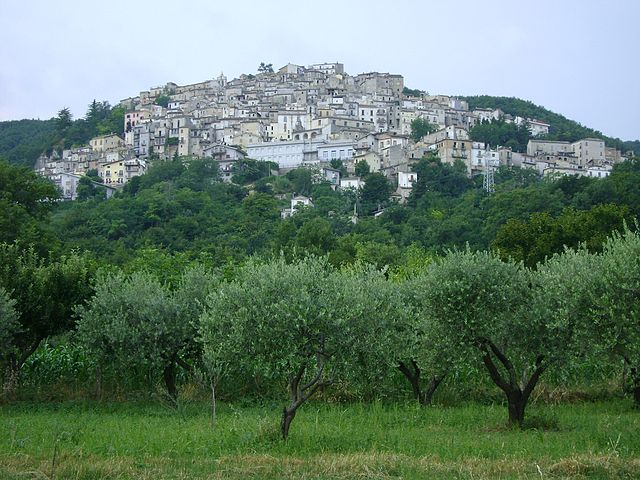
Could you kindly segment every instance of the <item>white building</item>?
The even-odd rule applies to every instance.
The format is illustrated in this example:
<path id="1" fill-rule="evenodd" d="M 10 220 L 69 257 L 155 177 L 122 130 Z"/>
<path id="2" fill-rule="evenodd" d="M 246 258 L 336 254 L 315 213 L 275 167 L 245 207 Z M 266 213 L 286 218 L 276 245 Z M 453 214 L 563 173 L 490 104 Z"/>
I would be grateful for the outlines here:
<path id="1" fill-rule="evenodd" d="M 611 167 L 609 166 L 592 166 L 594 167 L 589 167 L 587 170 L 587 176 L 597 178 L 605 178 L 609 176 L 611 172 Z"/>
<path id="2" fill-rule="evenodd" d="M 337 159 L 345 161 L 350 159 L 354 156 L 355 142 L 349 141 L 344 142 L 330 142 L 323 144 L 318 144 L 317 149 L 319 161 L 329 161 L 335 159 Z"/>
<path id="3" fill-rule="evenodd" d="M 363 187 L 365 182 L 359 177 L 345 177 L 340 179 L 340 189 L 348 189 L 352 188 L 355 189 L 359 189 Z"/>
<path id="4" fill-rule="evenodd" d="M 417 172 L 398 172 L 398 185 L 400 188 L 409 189 L 413 188 L 414 183 L 417 182 L 418 176 Z"/>
<path id="5" fill-rule="evenodd" d="M 305 160 L 305 156 L 314 156 L 311 154 L 317 154 L 319 143 L 315 143 L 310 141 L 276 141 L 272 142 L 265 142 L 253 144 L 247 146 L 247 157 L 257 160 L 276 162 L 280 168 L 294 168 L 302 165 Z"/>

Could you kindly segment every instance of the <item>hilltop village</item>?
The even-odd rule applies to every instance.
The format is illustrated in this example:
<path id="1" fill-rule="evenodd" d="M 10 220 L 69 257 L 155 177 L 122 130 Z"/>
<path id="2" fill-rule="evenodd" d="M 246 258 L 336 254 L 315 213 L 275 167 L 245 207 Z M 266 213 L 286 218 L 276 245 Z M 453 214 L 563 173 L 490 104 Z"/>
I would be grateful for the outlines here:
<path id="1" fill-rule="evenodd" d="M 445 163 L 463 162 L 469 175 L 484 174 L 487 178 L 500 164 L 535 169 L 541 174 L 569 174 L 603 177 L 608 175 L 613 165 L 623 159 L 620 152 L 606 146 L 602 139 L 586 138 L 572 143 L 535 138 L 549 133 L 550 125 L 532 118 L 513 117 L 497 109 L 470 109 L 466 101 L 457 98 L 406 89 L 402 75 L 376 72 L 363 73 L 353 76 L 346 73 L 343 63 L 321 63 L 304 66 L 288 64 L 274 71 L 270 64 L 261 64 L 256 75 L 244 75 L 229 81 L 223 74 L 212 80 L 181 86 L 172 82 L 140 92 L 137 96 L 121 100 L 119 105 L 125 108 L 123 137 L 113 134 L 92 138 L 88 145 L 41 157 L 34 168 L 58 184 L 64 198 L 74 199 L 79 179 L 93 169 L 110 195 L 134 177 L 144 173 L 151 162 L 179 157 L 211 158 L 218 162 L 223 179 L 230 182 L 236 162 L 245 158 L 274 162 L 273 175 L 282 174 L 293 168 L 306 167 L 316 168 L 320 178 L 326 179 L 335 188 L 359 188 L 363 180 L 355 176 L 355 164 L 364 160 L 372 172 L 383 172 L 395 187 L 397 200 L 406 199 L 417 177 L 411 165 L 432 151 Z M 498 119 L 527 127 L 532 135 L 525 154 L 507 147 L 472 141 L 468 131 L 477 124 Z M 414 130 L 417 121 L 429 126 L 429 133 L 416 137 Z M 334 168 L 338 159 L 343 169 Z"/>

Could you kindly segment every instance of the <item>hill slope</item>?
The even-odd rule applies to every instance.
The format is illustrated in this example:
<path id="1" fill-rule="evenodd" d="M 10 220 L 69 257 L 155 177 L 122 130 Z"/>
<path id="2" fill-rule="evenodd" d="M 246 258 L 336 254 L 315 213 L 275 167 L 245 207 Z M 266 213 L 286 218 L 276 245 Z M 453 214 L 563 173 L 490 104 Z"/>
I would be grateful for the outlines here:
<path id="1" fill-rule="evenodd" d="M 555 140 L 575 141 L 582 138 L 603 138 L 607 146 L 615 147 L 623 152 L 632 150 L 636 155 L 640 155 L 640 140 L 624 141 L 618 138 L 609 137 L 596 130 L 584 126 L 577 122 L 528 101 L 513 97 L 483 96 L 458 97 L 468 102 L 470 111 L 477 108 L 500 108 L 503 112 L 511 115 L 537 119 L 550 124 L 550 132 L 547 138 Z"/>
<path id="2" fill-rule="evenodd" d="M 33 167 L 36 160 L 41 153 L 51 149 L 55 141 L 55 122 L 53 119 L 47 120 L 26 120 L 8 121 L 0 122 L 0 157 L 6 159 L 12 164 L 23 166 Z"/>

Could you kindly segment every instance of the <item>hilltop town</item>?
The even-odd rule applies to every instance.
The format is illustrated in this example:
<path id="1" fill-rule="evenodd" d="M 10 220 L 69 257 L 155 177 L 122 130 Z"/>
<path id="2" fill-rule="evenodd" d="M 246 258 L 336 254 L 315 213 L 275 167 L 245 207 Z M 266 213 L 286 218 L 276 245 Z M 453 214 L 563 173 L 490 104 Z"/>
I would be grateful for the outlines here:
<path id="1" fill-rule="evenodd" d="M 288 64 L 274 71 L 272 65 L 261 63 L 257 75 L 243 75 L 230 81 L 222 74 L 211 80 L 183 86 L 172 83 L 142 91 L 136 96 L 121 100 L 119 105 L 125 108 L 123 137 L 113 134 L 92 138 L 88 145 L 41 157 L 34 168 L 58 184 L 65 198 L 75 198 L 78 181 L 93 169 L 110 194 L 136 176 L 143 174 L 153 161 L 180 157 L 211 158 L 218 162 L 223 179 L 230 182 L 235 163 L 244 158 L 273 162 L 278 165 L 275 175 L 304 165 L 317 168 L 321 177 L 329 181 L 334 188 L 359 188 L 363 180 L 355 176 L 355 163 L 365 160 L 371 172 L 383 172 L 396 188 L 398 200 L 406 199 L 417 177 L 411 165 L 428 153 L 434 153 L 445 163 L 463 162 L 469 175 L 484 174 L 486 179 L 501 165 L 534 169 L 542 175 L 565 174 L 606 177 L 614 164 L 624 159 L 620 152 L 596 138 L 586 138 L 571 142 L 544 140 L 551 125 L 535 119 L 510 116 L 499 109 L 470 109 L 467 101 L 445 95 L 434 95 L 405 88 L 403 75 L 374 72 L 349 75 L 342 63 L 322 63 L 305 66 Z M 513 151 L 510 147 L 473 141 L 468 131 L 476 125 L 495 120 L 527 126 L 532 136 L 525 153 Z M 426 126 L 425 135 L 416 135 L 416 125 Z M 334 168 L 338 160 L 344 169 Z"/>

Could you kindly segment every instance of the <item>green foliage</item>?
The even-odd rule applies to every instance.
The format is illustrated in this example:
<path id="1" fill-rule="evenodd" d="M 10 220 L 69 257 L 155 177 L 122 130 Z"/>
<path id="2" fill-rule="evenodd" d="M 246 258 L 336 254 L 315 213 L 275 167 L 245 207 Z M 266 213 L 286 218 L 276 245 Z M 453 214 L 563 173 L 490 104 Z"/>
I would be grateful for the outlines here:
<path id="1" fill-rule="evenodd" d="M 550 133 L 546 138 L 553 140 L 575 141 L 584 138 L 601 138 L 605 140 L 606 145 L 614 147 L 624 152 L 633 151 L 636 155 L 640 154 L 640 144 L 639 140 L 624 142 L 620 139 L 607 137 L 600 132 L 586 127 L 559 114 L 550 111 L 543 107 L 535 105 L 532 102 L 510 97 L 475 96 L 473 97 L 460 97 L 468 102 L 470 111 L 479 108 L 499 108 L 504 112 L 513 116 L 518 116 L 540 120 L 550 124 Z"/>
<path id="2" fill-rule="evenodd" d="M 374 173 L 367 176 L 365 180 L 365 184 L 361 191 L 360 196 L 364 211 L 369 213 L 387 205 L 392 191 L 392 186 L 383 173 Z"/>
<path id="3" fill-rule="evenodd" d="M 411 89 L 405 86 L 404 88 L 403 86 L 403 95 L 407 96 L 420 97 L 425 93 L 424 91 L 417 89 Z"/>
<path id="4" fill-rule="evenodd" d="M 429 192 L 435 192 L 447 196 L 459 196 L 468 190 L 472 187 L 472 183 L 466 174 L 466 166 L 457 164 L 453 165 L 447 164 L 443 164 L 437 156 L 432 155 L 421 158 L 413 167 L 413 170 L 418 173 L 418 179 L 413 188 L 410 199 L 410 204 L 414 205 L 424 196 Z"/>
<path id="5" fill-rule="evenodd" d="M 333 158 L 335 159 L 331 159 L 330 164 L 331 168 L 335 169 L 340 171 L 341 176 L 345 176 L 347 175 L 347 171 L 342 160 L 337 158 Z"/>
<path id="6" fill-rule="evenodd" d="M 274 71 L 273 69 L 273 65 L 270 63 L 261 62 L 257 69 L 258 73 L 273 73 Z"/>
<path id="7" fill-rule="evenodd" d="M 438 335 L 445 335 L 448 351 L 456 359 L 468 360 L 479 354 L 492 380 L 504 393 L 508 403 L 509 423 L 522 426 L 527 403 L 542 374 L 550 367 L 569 357 L 575 329 L 576 313 L 567 314 L 555 301 L 559 289 L 566 297 L 567 290 L 552 280 L 569 271 L 566 263 L 552 262 L 536 276 L 516 263 L 502 261 L 488 252 L 453 252 L 429 268 L 424 289 L 429 313 L 442 328 Z M 567 301 L 577 301 L 576 295 L 569 295 Z M 550 295 L 549 288 L 556 288 Z"/>
<path id="8" fill-rule="evenodd" d="M 502 146 L 511 147 L 513 151 L 522 152 L 526 152 L 528 142 L 531 136 L 527 126 L 525 124 L 517 125 L 513 123 L 507 123 L 503 120 L 493 120 L 490 122 L 485 121 L 474 126 L 469 133 L 473 141 L 483 142 L 488 145 L 493 147 Z"/>
<path id="9" fill-rule="evenodd" d="M 12 164 L 33 167 L 38 157 L 43 153 L 49 155 L 54 150 L 60 152 L 64 148 L 89 144 L 89 140 L 96 136 L 114 133 L 121 135 L 124 130 L 124 115 L 125 111 L 123 107 L 111 107 L 107 101 L 99 102 L 94 99 L 88 107 L 86 117 L 74 120 L 69 108 L 64 108 L 59 111 L 56 117 L 48 120 L 24 120 L 0 122 L 0 155 Z"/>
<path id="10" fill-rule="evenodd" d="M 355 175 L 363 178 L 367 176 L 371 173 L 369 163 L 364 160 L 359 160 L 355 165 Z"/>
<path id="11" fill-rule="evenodd" d="M 621 232 L 624 227 L 624 221 L 630 219 L 628 208 L 610 205 L 598 205 L 587 211 L 577 211 L 573 209 L 567 209 L 559 216 L 555 218 L 545 212 L 531 214 L 528 220 L 524 221 L 513 218 L 500 227 L 491 246 L 505 259 L 509 257 L 522 262 L 532 269 L 556 253 L 560 253 L 566 248 L 576 248 L 582 243 L 590 251 L 595 252 L 600 251 L 608 236 L 617 231 Z"/>
<path id="12" fill-rule="evenodd" d="M 411 129 L 411 138 L 416 142 L 420 141 L 424 136 L 430 133 L 437 131 L 438 127 L 432 124 L 425 119 L 421 117 L 417 117 L 410 123 Z"/>
<path id="13" fill-rule="evenodd" d="M 285 410 L 285 416 L 295 416 L 296 409 L 319 390 L 356 368 L 356 364 L 350 360 L 355 352 L 366 352 L 371 343 L 363 337 L 373 326 L 376 332 L 382 332 L 376 321 L 381 313 L 389 308 L 381 298 L 390 298 L 373 285 L 385 279 L 371 270 L 351 270 L 342 274 L 335 272 L 325 259 L 309 258 L 287 264 L 283 258 L 264 264 L 251 262 L 239 271 L 234 281 L 223 285 L 208 298 L 208 307 L 202 318 L 202 332 L 206 365 L 211 369 L 224 370 L 227 375 L 248 374 L 288 386 L 290 404 Z M 288 434 L 288 422 L 285 428 L 283 416 L 283 436 Z"/>
<path id="14" fill-rule="evenodd" d="M 59 195 L 58 191 L 53 183 L 37 174 L 28 168 L 13 166 L 4 161 L 0 160 L 0 242 L 11 242 L 19 240 L 26 244 L 31 243 L 44 247 L 48 236 L 44 233 L 43 222 L 47 217 Z"/>
<path id="15" fill-rule="evenodd" d="M 298 195 L 311 196 L 313 185 L 313 171 L 308 168 L 298 168 L 289 171 L 285 176 L 291 182 L 291 186 L 294 192 Z"/>
<path id="16" fill-rule="evenodd" d="M 177 394 L 176 379 L 176 365 L 188 366 L 190 361 L 197 360 L 199 351 L 197 341 L 198 323 L 204 299 L 213 290 L 215 283 L 214 278 L 202 268 L 192 268 L 184 272 L 175 290 L 171 290 L 152 273 L 141 271 L 127 275 L 121 272 L 101 273 L 97 278 L 94 295 L 86 306 L 78 307 L 79 320 L 77 327 L 78 339 L 96 355 L 100 362 L 117 363 L 124 371 L 130 371 L 143 367 L 162 372 L 169 395 L 175 399 Z"/>
<path id="17" fill-rule="evenodd" d="M 590 282 L 585 285 L 589 309 L 587 314 L 588 322 L 582 324 L 583 328 L 581 332 L 583 341 L 588 343 L 593 353 L 601 357 L 615 355 L 621 357 L 629 371 L 629 378 L 636 406 L 640 406 L 640 306 L 638 300 L 640 293 L 640 234 L 627 230 L 622 234 L 615 235 L 606 244 L 601 255 L 591 259 L 589 276 L 584 275 Z"/>
<path id="18" fill-rule="evenodd" d="M 8 365 L 10 361 L 10 353 L 13 349 L 15 344 L 15 336 L 20 332 L 20 325 L 18 321 L 18 314 L 14 308 L 16 303 L 9 295 L 5 289 L 0 286 L 0 367 Z M 0 368 L 0 379 L 3 379 L 4 375 L 3 369 Z"/>
<path id="19" fill-rule="evenodd" d="M 95 269 L 94 263 L 85 256 L 72 253 L 54 259 L 43 259 L 32 249 L 21 249 L 19 245 L 0 244 L 0 288 L 4 288 L 15 302 L 15 308 L 18 313 L 19 329 L 13 337 L 11 348 L 6 354 L 9 362 L 8 367 L 15 372 L 20 370 L 28 358 L 45 338 L 69 331 L 73 325 L 72 313 L 75 306 L 84 302 L 93 292 L 91 282 Z"/>
<path id="20" fill-rule="evenodd" d="M 89 106 L 85 119 L 88 129 L 87 134 L 92 136 L 99 135 L 105 135 L 114 133 L 122 135 L 124 127 L 124 115 L 125 111 L 123 107 L 116 107 L 112 108 L 108 101 L 98 102 L 94 99 Z"/>
<path id="21" fill-rule="evenodd" d="M 270 176 L 271 170 L 278 167 L 271 162 L 255 160 L 248 158 L 238 160 L 233 166 L 233 172 L 232 181 L 239 185 L 246 185 L 254 182 L 264 177 Z"/>
<path id="22" fill-rule="evenodd" d="M 158 105 L 167 108 L 169 103 L 172 99 L 167 95 L 160 95 L 158 96 L 157 96 L 154 102 L 155 105 Z"/>
<path id="23" fill-rule="evenodd" d="M 104 200 L 106 197 L 106 189 L 97 184 L 94 178 L 96 177 L 89 177 L 88 175 L 83 177 L 79 180 L 76 192 L 78 201 L 95 200 Z"/>
<path id="24" fill-rule="evenodd" d="M 55 119 L 49 120 L 25 120 L 0 122 L 0 157 L 5 158 L 11 165 L 33 167 L 38 157 L 44 152 L 50 153 L 55 141 L 56 130 L 55 123 Z"/>
<path id="25" fill-rule="evenodd" d="M 333 248 L 335 240 L 330 222 L 323 218 L 316 217 L 307 221 L 298 229 L 295 240 L 296 246 L 306 253 L 316 255 L 323 255 L 327 253 Z"/>
<path id="26" fill-rule="evenodd" d="M 71 113 L 69 108 L 66 107 L 58 111 L 57 117 L 55 118 L 55 122 L 56 130 L 63 136 L 73 124 L 73 117 Z"/>

